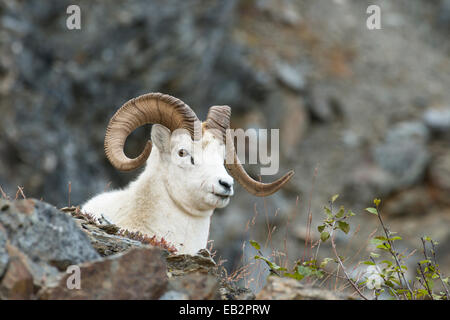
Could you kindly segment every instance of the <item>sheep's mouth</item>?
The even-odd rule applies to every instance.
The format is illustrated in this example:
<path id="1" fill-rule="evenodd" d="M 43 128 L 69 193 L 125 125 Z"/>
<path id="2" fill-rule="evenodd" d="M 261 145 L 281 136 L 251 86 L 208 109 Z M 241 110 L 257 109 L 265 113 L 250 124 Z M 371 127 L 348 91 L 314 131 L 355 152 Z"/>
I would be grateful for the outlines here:
<path id="1" fill-rule="evenodd" d="M 212 194 L 224 200 L 230 198 L 231 195 L 229 194 L 224 194 L 214 193 Z"/>

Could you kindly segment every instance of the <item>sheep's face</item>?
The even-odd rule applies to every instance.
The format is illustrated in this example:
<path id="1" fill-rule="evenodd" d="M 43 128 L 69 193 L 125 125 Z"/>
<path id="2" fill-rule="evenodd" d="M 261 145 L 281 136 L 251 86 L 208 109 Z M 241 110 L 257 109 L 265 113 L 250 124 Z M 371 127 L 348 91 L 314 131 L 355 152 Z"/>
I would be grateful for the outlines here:
<path id="1" fill-rule="evenodd" d="M 159 150 L 161 161 L 161 170 L 165 171 L 164 176 L 166 189 L 172 199 L 181 207 L 194 215 L 201 216 L 210 215 L 213 209 L 227 206 L 233 193 L 233 179 L 227 172 L 224 165 L 225 151 L 225 144 L 208 131 L 203 133 L 202 139 L 194 142 L 185 130 L 177 130 L 173 133 L 161 125 L 154 125 L 152 129 L 152 142 Z"/>

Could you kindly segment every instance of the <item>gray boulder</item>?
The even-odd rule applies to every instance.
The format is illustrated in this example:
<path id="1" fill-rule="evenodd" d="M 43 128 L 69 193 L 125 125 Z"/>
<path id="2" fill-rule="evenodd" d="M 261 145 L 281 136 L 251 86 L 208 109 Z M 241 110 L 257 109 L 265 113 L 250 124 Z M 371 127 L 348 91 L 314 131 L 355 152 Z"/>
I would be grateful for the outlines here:
<path id="1" fill-rule="evenodd" d="M 408 187 L 420 181 L 424 174 L 430 159 L 430 155 L 427 149 L 426 143 L 428 139 L 429 133 L 425 125 L 419 122 L 405 122 L 399 124 L 389 131 L 386 136 L 385 141 L 374 148 L 373 155 L 375 162 L 379 168 L 383 169 L 392 179 L 389 179 L 391 185 L 387 189 L 393 191 Z"/>
<path id="2" fill-rule="evenodd" d="M 33 199 L 10 201 L 1 199 L 0 204 L 1 211 L 0 218 L 0 224 L 4 227 L 4 232 L 0 232 L 0 240 L 4 233 L 8 239 L 10 244 L 16 247 L 30 258 L 34 263 L 43 264 L 48 264 L 60 270 L 64 270 L 70 265 L 83 263 L 83 262 L 99 259 L 99 255 L 92 246 L 88 238 L 71 217 L 65 214 L 49 204 Z"/>
<path id="3" fill-rule="evenodd" d="M 6 244 L 7 240 L 5 231 L 1 225 L 0 226 L 0 279 L 1 279 L 8 265 L 9 260 L 9 256 L 6 249 Z"/>

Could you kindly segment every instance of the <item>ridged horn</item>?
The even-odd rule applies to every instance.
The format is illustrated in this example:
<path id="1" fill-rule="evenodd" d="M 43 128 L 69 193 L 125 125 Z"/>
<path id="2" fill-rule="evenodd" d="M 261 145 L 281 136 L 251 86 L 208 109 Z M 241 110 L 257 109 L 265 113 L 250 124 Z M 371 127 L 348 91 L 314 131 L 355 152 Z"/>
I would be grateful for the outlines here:
<path id="1" fill-rule="evenodd" d="M 248 175 L 237 156 L 234 146 L 234 142 L 229 129 L 230 127 L 231 108 L 228 106 L 214 106 L 209 109 L 207 120 L 205 121 L 207 129 L 215 129 L 213 132 L 220 135 L 224 142 L 226 147 L 226 158 L 225 165 L 228 171 L 233 178 L 244 187 L 247 191 L 256 196 L 268 196 L 278 191 L 281 187 L 287 183 L 294 174 L 294 170 L 291 170 L 282 177 L 275 181 L 270 183 L 263 183 L 254 179 Z M 229 163 L 232 158 L 232 163 Z"/>
<path id="2" fill-rule="evenodd" d="M 169 95 L 158 93 L 148 93 L 132 99 L 126 102 L 113 116 L 110 121 L 106 130 L 104 145 L 106 155 L 108 159 L 115 168 L 121 171 L 131 171 L 143 165 L 147 159 L 151 151 L 152 146 L 151 141 L 148 141 L 144 149 L 140 155 L 133 159 L 127 157 L 124 153 L 124 145 L 127 138 L 136 128 L 146 124 L 159 124 L 163 125 L 172 131 L 180 128 L 188 130 L 194 140 L 194 128 L 196 122 L 201 123 L 191 108 L 182 101 Z"/>

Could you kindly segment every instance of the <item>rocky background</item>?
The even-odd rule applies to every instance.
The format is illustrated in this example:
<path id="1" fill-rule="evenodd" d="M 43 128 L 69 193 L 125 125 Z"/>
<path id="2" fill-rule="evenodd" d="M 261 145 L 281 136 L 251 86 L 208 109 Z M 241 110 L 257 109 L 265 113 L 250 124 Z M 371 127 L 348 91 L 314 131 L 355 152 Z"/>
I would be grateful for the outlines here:
<path id="1" fill-rule="evenodd" d="M 438 254 L 444 273 L 450 272 L 450 0 L 400 0 L 396 1 L 336 0 L 295 1 L 291 0 L 203 0 L 101 1 L 1 1 L 0 8 L 0 187 L 13 199 L 19 185 L 26 196 L 44 200 L 57 206 L 78 205 L 104 189 L 124 186 L 139 173 L 118 173 L 107 161 L 103 152 L 104 131 L 111 115 L 128 99 L 147 92 L 158 91 L 178 97 L 191 106 L 202 120 L 210 105 L 229 104 L 233 111 L 232 126 L 238 128 L 280 128 L 280 172 L 294 167 L 296 174 L 286 189 L 266 199 L 253 198 L 238 186 L 232 203 L 225 210 L 217 210 L 212 222 L 211 239 L 217 258 L 223 259 L 229 273 L 248 263 L 255 253 L 245 245 L 250 238 L 266 244 L 267 256 L 280 251 L 292 261 L 303 256 L 308 214 L 312 214 L 312 232 L 323 217 L 322 209 L 333 194 L 340 194 L 339 202 L 356 212 L 350 235 L 336 238 L 338 245 L 356 251 L 377 226 L 376 221 L 362 210 L 377 196 L 383 199 L 382 209 L 390 228 L 403 236 L 402 247 L 409 250 L 420 247 L 420 236 L 428 235 L 440 242 Z M 148 126 L 136 131 L 127 142 L 127 152 L 131 157 L 138 154 L 150 134 Z M 66 7 L 78 3 L 82 13 L 82 30 L 66 29 Z M 368 30 L 366 9 L 371 3 L 380 5 L 382 12 L 382 30 Z M 241 280 L 257 292 L 265 283 L 260 269 Z M 248 171 L 258 174 L 258 166 L 249 166 Z M 321 248 L 322 256 L 330 256 L 326 248 Z M 370 247 L 361 251 L 362 256 L 369 254 Z M 360 232 L 352 236 L 357 225 Z"/>

